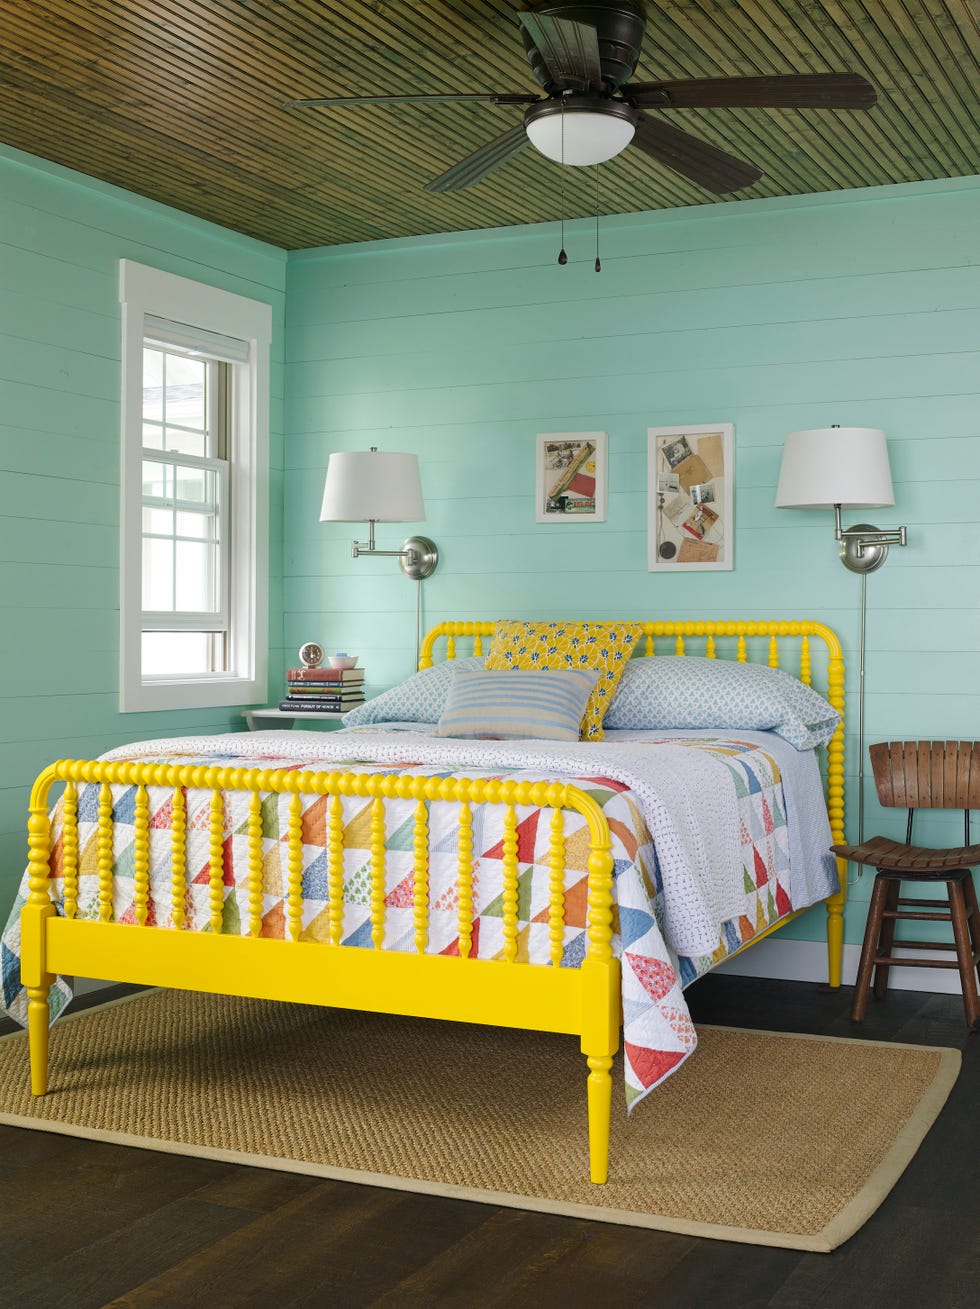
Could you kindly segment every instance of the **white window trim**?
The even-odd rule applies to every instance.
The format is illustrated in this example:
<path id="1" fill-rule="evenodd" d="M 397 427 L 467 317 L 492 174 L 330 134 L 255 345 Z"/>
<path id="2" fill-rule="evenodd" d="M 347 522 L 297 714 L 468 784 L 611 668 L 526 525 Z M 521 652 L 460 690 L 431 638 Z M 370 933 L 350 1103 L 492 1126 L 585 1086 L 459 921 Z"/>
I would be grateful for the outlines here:
<path id="1" fill-rule="evenodd" d="M 272 318 L 270 305 L 125 259 L 120 261 L 120 298 L 122 309 L 122 358 L 120 596 L 120 712 L 236 706 L 266 700 L 268 685 L 268 597 L 270 357 Z M 238 671 L 186 678 L 143 680 L 141 666 L 142 577 L 141 544 L 143 345 L 147 315 L 248 342 L 248 367 L 237 370 L 236 420 L 231 453 L 231 499 L 233 507 L 229 556 L 232 561 L 253 560 L 252 568 L 231 567 L 229 585 L 231 612 L 231 666 Z"/>

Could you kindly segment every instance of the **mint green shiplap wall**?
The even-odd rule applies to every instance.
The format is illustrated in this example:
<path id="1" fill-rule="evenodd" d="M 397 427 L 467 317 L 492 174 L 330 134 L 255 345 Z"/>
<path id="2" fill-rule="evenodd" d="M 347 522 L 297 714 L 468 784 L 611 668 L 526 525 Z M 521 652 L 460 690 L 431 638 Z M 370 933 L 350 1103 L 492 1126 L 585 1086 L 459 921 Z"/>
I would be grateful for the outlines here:
<path id="1" fill-rule="evenodd" d="M 91 756 L 129 740 L 242 726 L 238 710 L 120 715 L 118 711 L 120 320 L 118 265 L 123 256 L 267 302 L 274 307 L 272 386 L 270 620 L 273 667 L 281 664 L 281 557 L 284 252 L 0 146 L 0 760 L 0 922 L 4 918 L 26 860 L 26 812 L 29 787 L 38 771 L 53 757 Z"/>
<path id="2" fill-rule="evenodd" d="M 421 460 L 430 534 L 444 552 L 440 569 L 425 585 L 423 627 L 447 617 L 542 616 L 813 617 L 837 629 L 854 666 L 860 581 L 837 562 L 830 515 L 776 510 L 772 504 L 785 431 L 834 424 L 884 427 L 889 435 L 897 507 L 854 514 L 884 526 L 908 523 L 910 543 L 869 579 L 867 736 L 980 736 L 980 263 L 980 178 L 627 216 L 602 222 L 602 274 L 594 273 L 590 225 L 567 225 L 568 267 L 557 267 L 558 227 L 539 227 L 300 252 L 288 262 L 284 540 L 284 631 L 287 652 L 308 638 L 361 654 L 374 692 L 406 675 L 413 666 L 415 588 L 390 560 L 350 560 L 353 526 L 317 522 L 326 457 L 332 449 L 380 448 L 417 451 Z M 732 421 L 736 430 L 736 568 L 731 573 L 659 576 L 646 571 L 646 427 Z M 609 433 L 609 513 L 605 524 L 538 525 L 533 521 L 534 433 L 592 428 Z M 961 827 L 939 816 L 922 819 L 921 839 L 959 843 Z M 899 831 L 901 820 L 878 809 L 867 778 L 867 829 Z M 854 835 L 856 739 L 851 733 L 847 801 Z M 848 940 L 859 940 L 865 907 L 859 902 L 848 918 Z M 379 545 L 398 545 L 408 529 L 379 525 Z M 818 939 L 822 924 L 811 914 L 798 925 L 802 935 Z M 856 728 L 856 668 L 849 697 L 849 724 Z M 853 898 L 867 899 L 867 878 Z"/>

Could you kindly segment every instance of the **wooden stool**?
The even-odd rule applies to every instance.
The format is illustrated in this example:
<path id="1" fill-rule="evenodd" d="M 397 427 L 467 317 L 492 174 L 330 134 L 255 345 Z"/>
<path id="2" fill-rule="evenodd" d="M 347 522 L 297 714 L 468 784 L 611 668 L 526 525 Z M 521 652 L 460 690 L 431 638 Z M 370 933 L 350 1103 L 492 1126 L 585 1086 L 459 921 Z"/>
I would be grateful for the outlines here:
<path id="1" fill-rule="evenodd" d="M 980 808 L 980 742 L 891 742 L 874 745 L 869 750 L 880 804 L 909 809 L 905 843 L 878 836 L 857 846 L 837 845 L 831 848 L 839 857 L 877 869 L 851 1012 L 852 1021 L 863 1021 L 873 973 L 876 998 L 885 996 L 891 966 L 956 968 L 959 972 L 967 1023 L 972 1029 L 980 1026 L 978 979 L 980 955 L 980 914 L 971 869 L 980 865 L 980 845 L 970 845 L 970 809 Z M 911 845 L 913 817 L 915 808 L 963 808 L 965 817 L 965 846 L 956 848 L 936 849 Z M 956 960 L 894 956 L 893 949 L 949 950 L 948 943 L 895 939 L 896 922 L 904 919 L 951 922 Z M 942 900 L 903 898 L 900 885 L 904 882 L 945 883 L 946 909 Z"/>

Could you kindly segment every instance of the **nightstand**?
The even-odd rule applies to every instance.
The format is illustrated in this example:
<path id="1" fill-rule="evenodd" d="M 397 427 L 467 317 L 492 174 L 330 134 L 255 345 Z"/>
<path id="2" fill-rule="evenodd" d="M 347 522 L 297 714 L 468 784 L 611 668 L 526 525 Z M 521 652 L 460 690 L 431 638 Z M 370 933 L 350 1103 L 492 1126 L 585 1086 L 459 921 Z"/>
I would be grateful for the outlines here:
<path id="1" fill-rule="evenodd" d="M 268 723 L 269 728 L 276 726 L 286 729 L 292 728 L 296 720 L 324 723 L 331 730 L 341 723 L 349 711 L 332 713 L 317 711 L 291 713 L 275 707 L 244 710 L 242 714 L 250 731 L 260 730 Z"/>

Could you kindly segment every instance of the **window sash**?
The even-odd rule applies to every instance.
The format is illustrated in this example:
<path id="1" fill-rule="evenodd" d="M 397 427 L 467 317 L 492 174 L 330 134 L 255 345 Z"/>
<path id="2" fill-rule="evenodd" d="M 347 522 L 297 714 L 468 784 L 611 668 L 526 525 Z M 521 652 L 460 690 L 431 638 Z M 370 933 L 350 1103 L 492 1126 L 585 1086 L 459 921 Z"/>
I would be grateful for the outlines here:
<path id="1" fill-rule="evenodd" d="M 170 454 L 150 448 L 143 448 L 143 463 L 151 462 L 173 468 L 175 484 L 178 470 L 182 468 L 210 471 L 215 475 L 217 491 L 213 516 L 217 518 L 216 604 L 213 609 L 193 610 L 175 607 L 171 610 L 157 610 L 141 607 L 141 631 L 184 631 L 195 630 L 224 633 L 230 640 L 230 508 L 229 504 L 230 466 L 228 461 Z M 203 502 L 177 497 L 161 497 L 142 494 L 141 507 L 173 512 L 202 514 Z M 147 540 L 185 541 L 194 544 L 208 545 L 211 537 L 190 537 L 176 532 L 176 523 L 172 534 L 147 531 L 141 523 L 140 539 L 142 552 Z"/>

